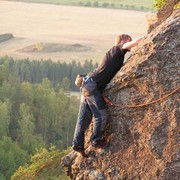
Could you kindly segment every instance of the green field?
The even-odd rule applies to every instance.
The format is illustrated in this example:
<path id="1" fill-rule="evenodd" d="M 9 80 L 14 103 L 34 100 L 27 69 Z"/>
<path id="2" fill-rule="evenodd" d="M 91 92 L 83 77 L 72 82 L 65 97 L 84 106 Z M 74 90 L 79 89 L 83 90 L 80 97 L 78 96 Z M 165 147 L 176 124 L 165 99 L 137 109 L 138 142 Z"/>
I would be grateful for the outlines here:
<path id="1" fill-rule="evenodd" d="M 56 4 L 71 5 L 80 6 L 97 7 L 112 8 L 129 9 L 144 11 L 154 11 L 152 5 L 154 2 L 154 0 L 97 0 L 76 0 L 17 0 L 20 1 L 28 2 L 43 3 L 51 3 Z"/>

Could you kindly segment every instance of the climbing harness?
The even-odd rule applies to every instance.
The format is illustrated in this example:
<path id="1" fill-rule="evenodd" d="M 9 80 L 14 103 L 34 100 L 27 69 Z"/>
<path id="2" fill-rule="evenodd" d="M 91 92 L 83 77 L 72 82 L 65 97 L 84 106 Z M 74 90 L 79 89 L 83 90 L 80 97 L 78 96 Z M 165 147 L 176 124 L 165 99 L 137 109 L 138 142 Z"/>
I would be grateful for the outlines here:
<path id="1" fill-rule="evenodd" d="M 104 99 L 106 103 L 107 103 L 109 107 L 113 107 L 128 108 L 134 108 L 147 106 L 163 100 L 167 98 L 178 91 L 180 88 L 180 86 L 178 87 L 170 92 L 170 93 L 164 95 L 164 96 L 150 102 L 141 104 L 128 105 L 118 104 L 113 104 L 112 101 L 108 98 L 104 96 Z"/>

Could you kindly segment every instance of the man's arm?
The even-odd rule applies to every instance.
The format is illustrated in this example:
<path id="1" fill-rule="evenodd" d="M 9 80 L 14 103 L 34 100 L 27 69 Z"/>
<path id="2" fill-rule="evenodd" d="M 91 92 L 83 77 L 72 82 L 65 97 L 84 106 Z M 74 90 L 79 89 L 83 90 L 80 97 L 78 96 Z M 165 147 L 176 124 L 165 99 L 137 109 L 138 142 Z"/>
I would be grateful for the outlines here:
<path id="1" fill-rule="evenodd" d="M 138 38 L 132 41 L 128 42 L 127 41 L 124 45 L 123 43 L 122 49 L 126 49 L 130 50 L 131 48 L 136 46 L 137 45 L 138 45 L 142 38 L 141 36 L 140 38 Z"/>

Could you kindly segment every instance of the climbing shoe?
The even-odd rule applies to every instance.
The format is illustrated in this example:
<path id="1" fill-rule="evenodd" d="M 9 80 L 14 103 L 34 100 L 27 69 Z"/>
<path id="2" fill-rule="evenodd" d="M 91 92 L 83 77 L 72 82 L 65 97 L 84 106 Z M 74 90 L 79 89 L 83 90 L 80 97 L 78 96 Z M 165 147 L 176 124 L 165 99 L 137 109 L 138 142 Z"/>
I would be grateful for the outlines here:
<path id="1" fill-rule="evenodd" d="M 100 139 L 97 141 L 96 142 L 92 141 L 92 146 L 96 148 L 105 148 L 106 144 L 107 143 L 105 139 L 103 138 L 104 139 Z"/>
<path id="2" fill-rule="evenodd" d="M 83 147 L 75 146 L 73 146 L 73 150 L 79 152 L 83 157 L 87 158 L 88 156 L 85 152 Z"/>

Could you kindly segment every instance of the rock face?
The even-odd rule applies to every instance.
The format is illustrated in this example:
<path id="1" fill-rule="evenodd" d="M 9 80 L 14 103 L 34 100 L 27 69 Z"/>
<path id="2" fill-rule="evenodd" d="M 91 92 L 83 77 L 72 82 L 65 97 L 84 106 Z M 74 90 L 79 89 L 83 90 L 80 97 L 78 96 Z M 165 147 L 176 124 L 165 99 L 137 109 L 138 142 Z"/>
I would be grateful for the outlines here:
<path id="1" fill-rule="evenodd" d="M 158 21 L 150 26 L 148 29 L 148 33 L 149 33 L 158 26 L 164 21 L 173 13 L 174 7 L 176 5 L 179 3 L 179 0 L 166 0 L 166 2 L 165 6 L 164 6 L 158 11 L 157 15 Z"/>
<path id="2" fill-rule="evenodd" d="M 88 158 L 82 158 L 78 153 L 74 152 L 64 157 L 62 163 L 66 168 L 70 179 L 85 180 L 99 180 L 142 179 L 147 180 L 151 179 L 174 180 L 180 180 L 180 89 L 180 10 L 176 10 L 173 14 L 150 33 L 140 42 L 139 46 L 134 49 L 132 56 L 128 59 L 123 67 L 113 80 L 111 88 L 107 89 L 106 94 L 114 104 L 134 105 L 143 104 L 145 106 L 132 108 L 124 107 L 109 107 L 109 123 L 106 129 L 105 136 L 109 143 L 105 149 L 93 149 L 90 145 L 90 140 L 92 124 L 86 135 L 86 152 L 90 154 Z M 177 90 L 168 96 L 164 96 L 174 91 L 172 90 Z M 147 105 L 150 101 L 155 103 Z"/>

